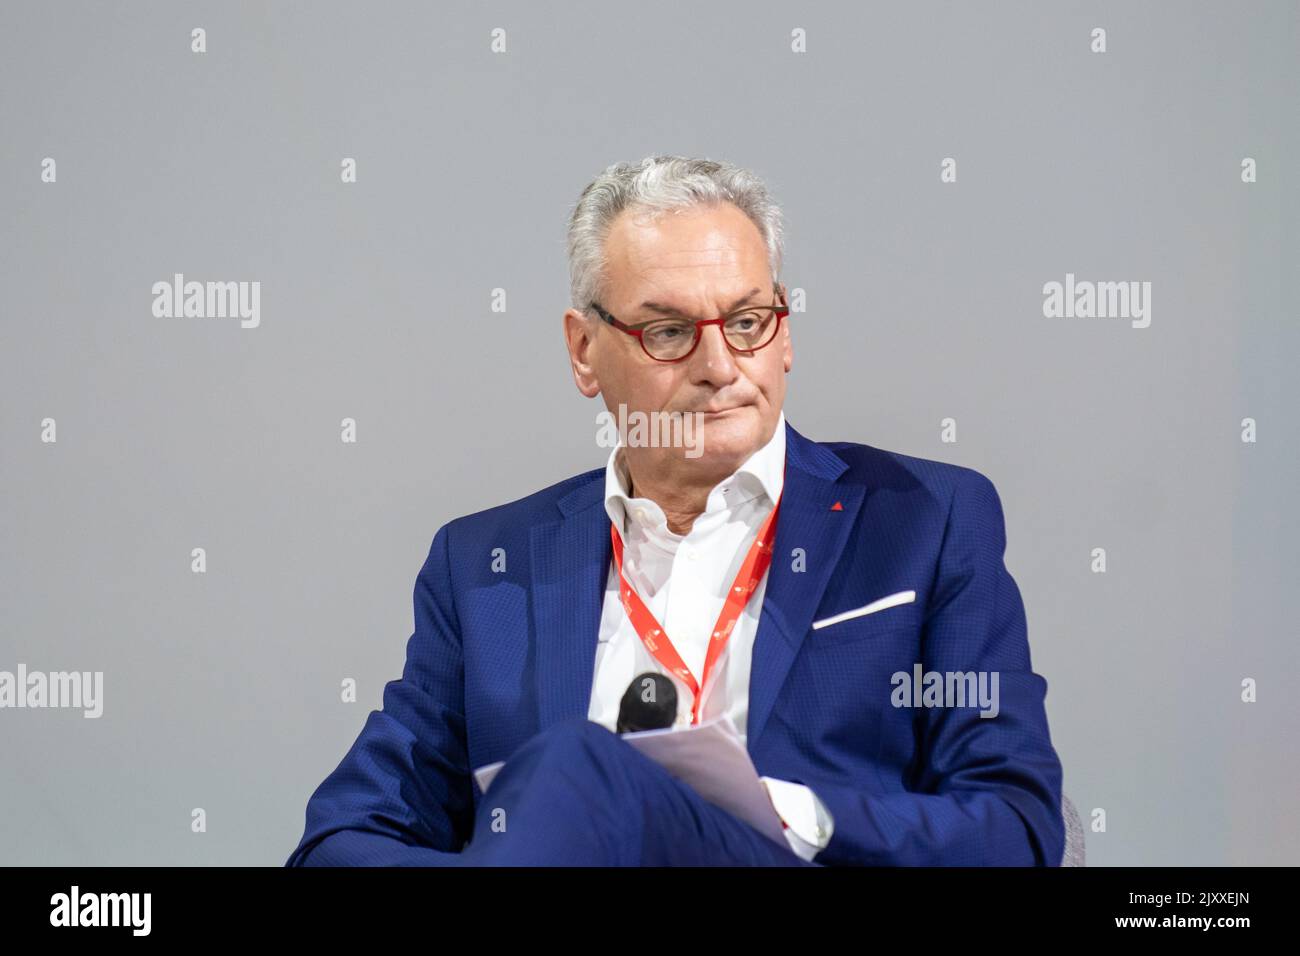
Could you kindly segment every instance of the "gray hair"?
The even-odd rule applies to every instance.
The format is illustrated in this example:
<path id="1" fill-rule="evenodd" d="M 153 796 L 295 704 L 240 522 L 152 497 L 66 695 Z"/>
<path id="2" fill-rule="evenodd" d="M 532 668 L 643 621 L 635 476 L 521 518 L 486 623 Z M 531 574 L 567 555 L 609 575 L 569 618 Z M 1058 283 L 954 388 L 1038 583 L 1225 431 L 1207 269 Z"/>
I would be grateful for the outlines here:
<path id="1" fill-rule="evenodd" d="M 715 205 L 723 201 L 734 204 L 754 222 L 766 244 L 773 283 L 778 281 L 783 258 L 784 230 L 782 211 L 761 179 L 752 172 L 729 163 L 672 156 L 652 156 L 635 163 L 618 163 L 608 167 L 584 189 L 570 217 L 567 242 L 573 307 L 584 312 L 601 296 L 607 262 L 603 244 L 616 217 L 629 206 L 651 217 L 688 207 Z"/>

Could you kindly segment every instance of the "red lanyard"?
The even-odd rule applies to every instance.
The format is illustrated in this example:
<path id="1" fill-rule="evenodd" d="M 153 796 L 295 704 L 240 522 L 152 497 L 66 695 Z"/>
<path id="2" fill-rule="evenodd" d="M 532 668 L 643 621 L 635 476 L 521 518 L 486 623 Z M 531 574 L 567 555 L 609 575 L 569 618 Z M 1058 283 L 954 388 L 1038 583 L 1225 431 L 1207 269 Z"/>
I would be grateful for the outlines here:
<path id="1" fill-rule="evenodd" d="M 694 696 L 691 712 L 691 724 L 698 723 L 702 687 L 706 686 L 714 664 L 725 648 L 740 614 L 770 565 L 781 495 L 762 525 L 730 589 L 712 634 L 707 651 L 702 682 L 698 683 L 673 646 L 672 642 L 623 574 L 623 542 L 616 526 L 611 521 L 611 535 L 615 560 L 618 568 L 623 606 L 639 637 L 649 652 L 668 670 L 687 684 Z"/>

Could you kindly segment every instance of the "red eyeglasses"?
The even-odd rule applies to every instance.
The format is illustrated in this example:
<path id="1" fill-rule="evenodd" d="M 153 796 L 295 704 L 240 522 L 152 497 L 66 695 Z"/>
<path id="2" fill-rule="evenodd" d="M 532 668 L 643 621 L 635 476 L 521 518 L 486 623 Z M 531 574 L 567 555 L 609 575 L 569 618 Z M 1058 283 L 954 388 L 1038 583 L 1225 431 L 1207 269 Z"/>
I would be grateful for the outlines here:
<path id="1" fill-rule="evenodd" d="M 773 285 L 779 303 L 768 306 L 747 306 L 715 319 L 699 320 L 670 316 L 635 325 L 628 325 L 618 320 L 594 301 L 590 306 L 606 323 L 623 332 L 638 339 L 645 354 L 657 362 L 677 362 L 688 358 L 696 349 L 706 326 L 717 325 L 721 327 L 724 339 L 731 350 L 743 354 L 752 354 L 775 340 L 782 319 L 788 316 L 790 311 L 781 294 L 779 285 Z"/>

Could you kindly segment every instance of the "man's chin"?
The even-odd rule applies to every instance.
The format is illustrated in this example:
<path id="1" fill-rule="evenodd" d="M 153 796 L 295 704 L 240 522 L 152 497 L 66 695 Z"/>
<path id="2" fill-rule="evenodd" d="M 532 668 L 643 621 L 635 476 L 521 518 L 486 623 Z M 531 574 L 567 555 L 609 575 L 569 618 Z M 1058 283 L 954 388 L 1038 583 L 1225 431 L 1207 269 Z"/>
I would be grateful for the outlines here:
<path id="1" fill-rule="evenodd" d="M 699 421 L 699 429 L 697 438 L 698 461 L 707 462 L 733 463 L 736 468 L 757 449 L 759 423 L 756 409 L 752 406 L 743 406 L 718 414 L 704 414 Z"/>

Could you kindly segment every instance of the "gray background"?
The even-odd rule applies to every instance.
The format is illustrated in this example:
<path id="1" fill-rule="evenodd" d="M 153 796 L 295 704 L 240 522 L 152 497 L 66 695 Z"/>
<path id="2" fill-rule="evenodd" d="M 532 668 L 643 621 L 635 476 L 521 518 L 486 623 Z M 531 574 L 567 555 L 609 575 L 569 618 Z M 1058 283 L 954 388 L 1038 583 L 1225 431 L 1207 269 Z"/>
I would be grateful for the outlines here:
<path id="1" fill-rule="evenodd" d="M 2 256 L 0 669 L 105 671 L 105 712 L 0 710 L 0 862 L 47 864 L 281 864 L 301 836 L 306 798 L 341 758 L 404 660 L 414 580 L 438 525 L 604 463 L 591 402 L 573 388 L 559 327 L 568 292 L 563 227 L 581 188 L 607 163 L 667 152 L 732 160 L 766 177 L 789 218 L 786 283 L 807 292 L 808 311 L 791 318 L 796 350 L 786 417 L 809 438 L 851 440 L 978 468 L 996 483 L 1007 515 L 1007 563 L 1025 595 L 1034 668 L 1047 678 L 1049 722 L 1074 802 L 1107 810 L 1107 832 L 1087 834 L 1090 865 L 1300 863 L 1296 702 L 1298 556 L 1295 290 L 1300 21 L 1296 4 L 790 3 L 342 4 L 6 3 L 0 9 L 0 252 Z M 237 319 L 154 319 L 150 286 L 176 271 L 190 279 L 262 282 L 262 327 L 242 330 Z M 1152 281 L 1152 321 L 1043 318 L 1041 286 L 1069 271 L 1081 279 Z M 1109 53 L 1089 53 L 1091 27 L 1108 28 Z M 360 443 L 340 443 L 339 420 L 357 418 Z M 341 157 L 358 159 L 359 182 L 339 183 Z M 1259 183 L 1240 183 L 1241 157 L 1259 161 Z M 1107 548 L 1109 573 L 1089 572 L 1091 548 Z M 208 53 L 189 52 L 191 27 L 207 28 Z M 1241 678 L 1259 680 L 1259 702 L 1239 702 Z M 207 548 L 208 573 L 190 573 L 190 548 Z M 490 29 L 508 30 L 508 54 L 489 52 Z M 58 444 L 38 441 L 43 417 L 58 419 Z M 1259 420 L 1258 444 L 1238 440 L 1244 416 Z M 58 160 L 58 184 L 39 182 L 42 157 Z M 958 159 L 958 183 L 938 182 L 944 156 Z M 358 679 L 359 701 L 339 702 L 342 678 Z M 808 53 L 789 52 L 792 28 L 808 30 Z M 938 440 L 945 416 L 958 419 L 958 443 Z M 191 808 L 207 810 L 208 832 L 190 833 Z M 508 290 L 508 313 L 489 311 L 494 287 Z"/>

